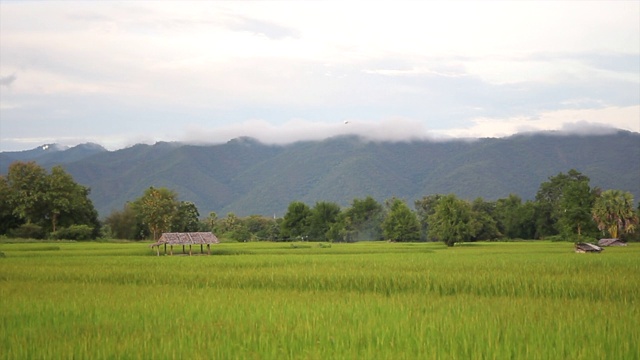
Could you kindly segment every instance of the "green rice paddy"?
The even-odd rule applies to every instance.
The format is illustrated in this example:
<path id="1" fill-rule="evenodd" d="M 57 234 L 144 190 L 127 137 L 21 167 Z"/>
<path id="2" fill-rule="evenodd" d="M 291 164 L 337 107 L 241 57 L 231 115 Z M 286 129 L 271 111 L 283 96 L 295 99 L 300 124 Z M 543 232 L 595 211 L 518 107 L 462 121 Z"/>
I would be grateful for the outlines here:
<path id="1" fill-rule="evenodd" d="M 449 249 L 440 243 L 373 243 L 348 244 L 282 243 L 215 244 L 211 256 L 158 256 L 144 243 L 1 243 L 0 260 L 0 359 L 183 359 L 640 359 L 640 244 L 606 249 L 602 254 L 575 254 L 571 243 L 530 242 L 461 244 Z"/>

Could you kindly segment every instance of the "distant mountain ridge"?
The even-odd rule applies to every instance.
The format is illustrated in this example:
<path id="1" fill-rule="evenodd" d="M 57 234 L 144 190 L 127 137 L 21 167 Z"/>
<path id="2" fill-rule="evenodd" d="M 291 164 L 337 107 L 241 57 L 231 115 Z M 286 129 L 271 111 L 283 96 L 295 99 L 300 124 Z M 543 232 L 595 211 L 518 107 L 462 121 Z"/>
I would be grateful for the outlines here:
<path id="1" fill-rule="evenodd" d="M 363 198 L 370 195 L 380 201 L 393 197 L 404 198 L 410 203 L 426 195 L 452 193 L 470 200 L 479 197 L 490 200 L 507 197 L 511 192 L 525 199 L 533 199 L 541 183 L 550 177 L 574 168 L 591 178 L 591 186 L 629 191 L 640 201 L 640 134 L 624 131 L 613 134 L 582 136 L 544 133 L 472 140 L 389 142 L 372 142 L 353 136 L 336 137 L 320 141 L 304 141 L 282 146 L 267 145 L 250 138 L 239 138 L 220 145 L 194 145 L 161 142 L 154 145 L 138 145 L 115 151 L 108 151 L 98 144 L 84 144 L 68 149 L 42 146 L 29 151 L 0 153 L 0 173 L 5 174 L 12 161 L 35 161 L 48 168 L 60 163 L 79 183 L 91 188 L 91 197 L 102 218 L 140 196 L 148 186 L 166 187 L 177 191 L 181 200 L 194 202 L 203 216 L 213 211 L 224 217 L 229 211 L 241 216 L 253 214 L 282 216 L 290 202 L 296 200 L 312 205 L 317 201 L 333 201 L 347 207 L 354 198 Z"/>
<path id="2" fill-rule="evenodd" d="M 105 148 L 98 144 L 92 143 L 86 143 L 72 147 L 68 147 L 57 144 L 45 144 L 33 149 L 24 151 L 4 152 L 0 152 L 0 174 L 6 174 L 10 164 L 15 161 L 35 161 L 43 165 L 56 164 L 65 164 L 74 162 L 102 152 L 108 152 Z"/>

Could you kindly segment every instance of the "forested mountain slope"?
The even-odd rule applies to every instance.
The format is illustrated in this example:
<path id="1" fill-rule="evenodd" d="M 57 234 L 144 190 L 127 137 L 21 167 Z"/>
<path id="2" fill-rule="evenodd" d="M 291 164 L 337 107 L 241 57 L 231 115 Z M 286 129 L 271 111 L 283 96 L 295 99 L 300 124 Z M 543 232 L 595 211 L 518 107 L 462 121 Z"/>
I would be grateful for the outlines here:
<path id="1" fill-rule="evenodd" d="M 140 145 L 112 152 L 93 146 L 91 151 L 68 153 L 73 149 L 57 151 L 54 156 L 21 159 L 18 153 L 0 153 L 1 170 L 6 173 L 7 161 L 34 160 L 47 168 L 61 163 L 77 182 L 90 187 L 92 200 L 103 217 L 141 195 L 148 186 L 167 187 L 177 191 L 181 200 L 194 201 L 203 216 L 213 210 L 223 217 L 228 211 L 241 215 L 257 214 L 282 216 L 291 201 L 300 200 L 312 205 L 317 201 L 333 201 L 346 206 L 354 199 L 370 195 L 381 201 L 394 196 L 411 202 L 426 195 L 438 193 L 452 193 L 471 200 L 477 197 L 493 200 L 514 193 L 525 199 L 532 199 L 541 183 L 561 172 L 574 168 L 591 178 L 591 185 L 607 189 L 613 188 L 632 192 L 636 201 L 640 200 L 640 134 L 621 131 L 615 134 L 584 136 L 571 135 L 537 134 L 465 141 L 368 142 L 355 137 L 341 137 L 318 141 L 301 142 L 283 146 L 266 145 L 250 138 L 239 138 L 225 144 L 201 146 L 167 143 Z"/>

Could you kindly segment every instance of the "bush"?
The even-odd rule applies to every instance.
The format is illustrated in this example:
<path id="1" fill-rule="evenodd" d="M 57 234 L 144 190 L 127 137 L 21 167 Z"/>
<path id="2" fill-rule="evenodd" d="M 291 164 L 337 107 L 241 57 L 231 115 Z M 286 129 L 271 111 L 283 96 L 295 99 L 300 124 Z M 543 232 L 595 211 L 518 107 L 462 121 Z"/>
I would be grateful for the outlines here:
<path id="1" fill-rule="evenodd" d="M 239 229 L 237 230 L 228 232 L 224 234 L 227 237 L 238 242 L 247 242 L 252 240 L 252 234 L 250 233 L 245 229 Z"/>
<path id="2" fill-rule="evenodd" d="M 13 229 L 9 232 L 10 237 L 28 239 L 44 239 L 45 235 L 45 231 L 41 226 L 31 223 L 30 223 L 20 225 L 18 228 Z"/>
<path id="3" fill-rule="evenodd" d="M 640 231 L 636 231 L 633 233 L 624 233 L 619 235 L 620 240 L 624 241 L 625 242 L 640 242 Z"/>
<path id="4" fill-rule="evenodd" d="M 73 225 L 66 228 L 62 228 L 56 231 L 51 233 L 50 236 L 53 239 L 59 240 L 63 239 L 68 240 L 89 240 L 93 238 L 93 228 L 87 225 Z"/>

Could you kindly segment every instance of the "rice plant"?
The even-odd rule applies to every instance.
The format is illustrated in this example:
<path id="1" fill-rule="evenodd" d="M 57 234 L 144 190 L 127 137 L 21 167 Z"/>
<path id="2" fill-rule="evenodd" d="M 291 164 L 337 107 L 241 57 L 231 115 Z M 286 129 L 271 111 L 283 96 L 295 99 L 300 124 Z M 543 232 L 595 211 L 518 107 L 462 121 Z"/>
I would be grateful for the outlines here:
<path id="1" fill-rule="evenodd" d="M 498 359 L 511 358 L 631 359 L 640 357 L 636 339 L 640 338 L 638 300 L 640 293 L 640 248 L 635 243 L 625 248 L 610 248 L 598 255 L 573 253 L 571 244 L 539 242 L 482 243 L 450 248 L 434 243 L 399 244 L 383 243 L 334 244 L 328 247 L 267 243 L 219 244 L 211 256 L 155 256 L 144 243 L 120 243 L 0 244 L 0 297 L 3 303 L 0 318 L 0 359 L 67 358 L 324 359 L 328 358 L 425 359 L 474 358 Z"/>

